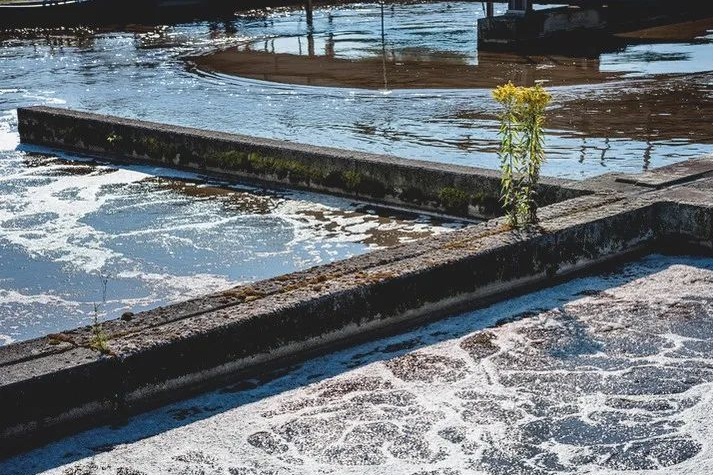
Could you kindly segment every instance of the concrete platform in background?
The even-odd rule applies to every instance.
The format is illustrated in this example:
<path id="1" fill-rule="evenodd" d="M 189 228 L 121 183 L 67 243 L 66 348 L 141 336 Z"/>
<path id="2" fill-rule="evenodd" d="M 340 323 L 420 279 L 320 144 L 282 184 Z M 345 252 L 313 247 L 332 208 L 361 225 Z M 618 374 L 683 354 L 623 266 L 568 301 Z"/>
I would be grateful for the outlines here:
<path id="1" fill-rule="evenodd" d="M 560 2 L 572 5 L 531 11 L 524 14 L 508 13 L 478 20 L 478 41 L 480 49 L 521 49 L 525 50 L 554 49 L 559 51 L 578 50 L 597 45 L 603 45 L 612 40 L 612 36 L 621 33 L 705 18 L 713 16 L 713 5 L 698 1 L 684 0 L 675 3 L 667 0 L 632 0 L 616 2 Z"/>
<path id="2" fill-rule="evenodd" d="M 221 178 L 253 181 L 350 197 L 427 212 L 443 213 L 461 217 L 490 218 L 500 214 L 500 177 L 497 171 L 487 169 L 323 147 L 168 125 L 48 107 L 32 107 L 18 109 L 18 125 L 23 142 L 98 156 L 127 163 L 155 165 L 177 168 Z M 538 193 L 540 206 L 591 193 L 583 182 L 543 177 Z"/>

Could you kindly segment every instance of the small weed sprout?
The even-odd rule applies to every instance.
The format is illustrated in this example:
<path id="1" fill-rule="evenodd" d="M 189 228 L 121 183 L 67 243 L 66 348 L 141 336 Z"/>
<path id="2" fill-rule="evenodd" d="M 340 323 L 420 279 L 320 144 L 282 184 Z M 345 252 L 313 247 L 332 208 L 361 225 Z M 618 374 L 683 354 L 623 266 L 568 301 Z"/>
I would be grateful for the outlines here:
<path id="1" fill-rule="evenodd" d="M 112 145 L 122 140 L 122 137 L 115 133 L 116 132 L 111 132 L 107 137 L 107 142 Z"/>
<path id="2" fill-rule="evenodd" d="M 532 87 L 518 87 L 510 83 L 496 88 L 493 93 L 494 99 L 504 107 L 500 115 L 500 124 L 499 133 L 501 140 L 499 153 L 501 164 L 501 201 L 510 225 L 517 228 L 538 223 L 536 194 L 542 165 L 545 159 L 544 146 L 544 112 L 551 99 L 550 95 L 539 85 Z"/>
<path id="3" fill-rule="evenodd" d="M 93 311 L 92 336 L 89 342 L 89 347 L 103 354 L 106 354 L 110 352 L 108 344 L 108 336 L 103 329 L 100 319 L 100 313 L 101 306 L 106 304 L 107 289 L 109 277 L 108 276 L 100 275 L 102 290 L 102 303 L 101 305 L 95 302 L 93 305 Z"/>
<path id="4" fill-rule="evenodd" d="M 89 347 L 103 354 L 109 353 L 108 341 L 108 337 L 104 331 L 101 323 L 99 319 L 99 304 L 94 303 L 94 308 L 92 330 L 92 337 L 89 343 Z"/>

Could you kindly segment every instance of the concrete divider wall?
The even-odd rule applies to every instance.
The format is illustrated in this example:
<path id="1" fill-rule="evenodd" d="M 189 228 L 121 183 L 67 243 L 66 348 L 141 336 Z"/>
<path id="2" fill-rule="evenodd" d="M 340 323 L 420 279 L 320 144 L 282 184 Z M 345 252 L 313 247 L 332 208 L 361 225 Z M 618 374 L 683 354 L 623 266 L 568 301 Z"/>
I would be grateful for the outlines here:
<path id="1" fill-rule="evenodd" d="M 613 175 L 589 183 L 601 191 L 540 208 L 540 225 L 523 230 L 512 230 L 500 218 L 450 233 L 247 285 L 102 324 L 108 350 L 96 350 L 92 328 L 84 327 L 0 348 L 0 457 L 62 434 L 104 421 L 116 419 L 168 401 L 179 399 L 217 382 L 261 372 L 270 367 L 428 320 L 445 316 L 553 283 L 574 273 L 628 255 L 689 244 L 713 249 L 713 160 L 703 160 L 693 165 L 678 165 L 659 170 L 645 182 L 656 186 L 640 186 L 636 180 L 619 183 Z M 335 168 L 349 162 L 356 168 L 377 161 L 374 156 L 353 157 L 347 152 L 319 150 L 310 156 L 308 147 L 245 139 L 230 135 L 125 121 L 43 109 L 23 110 L 19 112 L 21 132 L 25 141 L 157 164 L 207 170 L 218 153 L 259 153 L 302 164 L 331 163 Z M 416 162 L 396 163 L 394 172 L 384 164 L 378 173 L 386 179 L 401 180 Z M 175 148 L 162 154 L 141 152 L 132 144 L 146 138 L 145 147 L 164 144 Z M 409 180 L 423 178 L 416 169 Z"/>
<path id="2" fill-rule="evenodd" d="M 173 126 L 45 107 L 18 109 L 19 130 L 23 142 L 114 158 L 134 163 L 148 164 L 185 169 L 208 175 L 253 180 L 353 197 L 375 202 L 398 205 L 421 210 L 481 218 L 497 216 L 501 213 L 499 199 L 500 187 L 499 172 L 490 170 L 357 152 Z M 539 206 L 543 206 L 589 193 L 579 183 L 567 180 L 544 178 L 538 191 Z"/>
<path id="3" fill-rule="evenodd" d="M 651 203 L 597 196 L 581 198 L 543 211 L 543 227 L 524 232 L 510 230 L 497 220 L 449 234 L 436 242 L 421 242 L 403 246 L 391 260 L 386 252 L 380 256 L 363 256 L 227 291 L 206 300 L 159 309 L 136 315 L 131 321 L 111 320 L 104 325 L 110 352 L 103 354 L 91 349 L 92 328 L 87 327 L 0 349 L 0 404 L 5 414 L 0 424 L 0 452 L 12 452 L 51 435 L 108 418 L 114 418 L 181 397 L 211 381 L 264 368 L 264 364 L 285 358 L 298 359 L 345 342 L 359 341 L 381 332 L 477 306 L 549 282 L 554 278 L 651 245 L 656 239 L 651 227 L 655 206 Z M 584 213 L 570 213 L 581 208 L 592 208 Z"/>

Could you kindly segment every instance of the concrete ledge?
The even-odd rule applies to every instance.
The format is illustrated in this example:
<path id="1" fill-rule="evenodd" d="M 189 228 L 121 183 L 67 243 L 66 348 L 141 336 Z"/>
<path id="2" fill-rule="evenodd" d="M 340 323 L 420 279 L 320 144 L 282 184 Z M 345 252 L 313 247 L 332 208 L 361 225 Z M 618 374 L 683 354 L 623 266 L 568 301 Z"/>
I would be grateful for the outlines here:
<path id="1" fill-rule="evenodd" d="M 499 171 L 372 154 L 174 126 L 46 107 L 18 109 L 19 128 L 22 142 L 116 159 L 126 162 L 178 168 L 214 177 L 255 181 L 352 197 L 374 202 L 401 206 L 423 211 L 481 218 L 488 218 L 500 214 L 500 184 Z M 567 180 L 544 178 L 539 191 L 540 207 L 590 193 L 580 183 Z"/>
<path id="2" fill-rule="evenodd" d="M 478 306 L 537 286 L 548 285 L 559 278 L 632 252 L 653 249 L 661 235 L 654 223 L 670 209 L 649 195 L 584 197 L 543 209 L 541 227 L 527 231 L 510 231 L 499 219 L 428 241 L 420 242 L 237 288 L 184 303 L 139 314 L 129 321 L 113 320 L 104 325 L 110 352 L 103 354 L 91 348 L 92 328 L 86 327 L 0 349 L 0 403 L 5 414 L 0 424 L 0 452 L 6 455 L 56 435 L 102 421 L 110 420 L 188 395 L 204 386 L 230 377 L 263 371 L 267 365 L 282 363 L 381 333 Z M 699 230 L 695 240 L 701 241 L 705 231 Z M 701 212 L 710 220 L 711 208 Z"/>
<path id="3" fill-rule="evenodd" d="M 707 177 L 708 160 L 691 167 L 689 178 L 681 167 L 670 171 L 678 185 L 658 188 L 597 180 L 600 192 L 540 208 L 541 225 L 525 230 L 512 230 L 499 218 L 459 231 L 244 286 L 102 324 L 109 350 L 101 352 L 92 348 L 93 329 L 86 327 L 0 348 L 0 456 L 8 455 L 62 434 L 104 421 L 115 420 L 150 407 L 185 397 L 208 386 L 338 347 L 489 303 L 542 286 L 630 254 L 690 244 L 713 250 L 713 179 Z M 374 156 L 354 157 L 345 151 L 312 152 L 310 147 L 242 139 L 236 136 L 156 125 L 94 118 L 43 109 L 20 112 L 24 138 L 101 153 L 107 136 L 129 144 L 112 153 L 149 162 L 200 167 L 207 150 L 230 150 L 238 144 L 251 150 L 305 160 L 324 160 L 324 164 L 384 167 Z M 176 148 L 158 160 L 140 155 L 131 144 L 147 136 Z M 85 142 L 82 137 L 67 138 L 60 127 L 71 127 L 73 115 L 83 128 L 88 126 L 101 146 Z M 393 159 L 398 167 L 407 167 L 400 159 Z M 41 126 L 46 118 L 52 126 Z M 200 153 L 191 153 L 194 144 Z M 382 168 L 383 177 L 392 177 Z"/>

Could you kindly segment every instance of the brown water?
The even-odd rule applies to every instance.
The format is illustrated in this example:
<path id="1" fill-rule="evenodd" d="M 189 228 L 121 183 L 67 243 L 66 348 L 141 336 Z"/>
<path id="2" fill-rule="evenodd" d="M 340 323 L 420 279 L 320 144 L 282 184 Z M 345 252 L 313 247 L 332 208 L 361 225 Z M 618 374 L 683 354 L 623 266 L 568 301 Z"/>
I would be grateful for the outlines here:
<path id="1" fill-rule="evenodd" d="M 260 17 L 265 36 L 188 60 L 200 71 L 265 82 L 317 87 L 336 95 L 335 89 L 382 91 L 394 99 L 383 99 L 401 121 L 386 133 L 376 125 L 363 124 L 360 132 L 377 140 L 419 143 L 419 158 L 460 163 L 467 153 L 473 165 L 495 167 L 496 132 L 493 126 L 497 110 L 489 96 L 489 90 L 508 81 L 524 85 L 543 84 L 551 89 L 556 99 L 549 115 L 550 174 L 574 177 L 612 170 L 638 171 L 711 151 L 713 144 L 713 47 L 713 18 L 627 33 L 612 39 L 609 44 L 574 48 L 570 45 L 547 54 L 516 54 L 478 51 L 474 23 L 482 14 L 479 4 L 462 2 L 437 3 L 341 6 L 318 10 L 312 26 L 303 23 L 299 12 L 282 11 Z M 415 131 L 403 121 L 421 121 L 422 130 Z M 429 147 L 447 148 L 442 154 L 430 156 Z M 419 101 L 432 108 L 426 111 Z M 402 96 L 409 104 L 400 105 Z"/>

